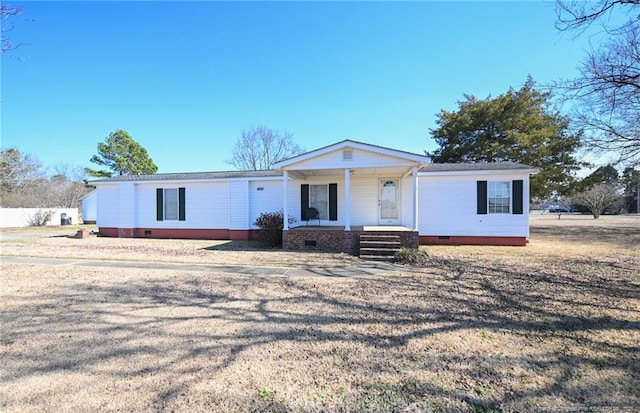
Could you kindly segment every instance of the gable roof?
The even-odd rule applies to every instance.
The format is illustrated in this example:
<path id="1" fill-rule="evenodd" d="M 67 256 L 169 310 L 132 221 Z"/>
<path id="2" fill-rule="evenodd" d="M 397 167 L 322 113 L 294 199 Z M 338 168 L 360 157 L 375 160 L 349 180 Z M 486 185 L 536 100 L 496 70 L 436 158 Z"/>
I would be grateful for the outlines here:
<path id="1" fill-rule="evenodd" d="M 289 158 L 274 163 L 273 169 L 281 169 L 294 164 L 300 162 L 316 157 L 332 152 L 348 148 L 357 149 L 408 160 L 419 163 L 429 163 L 431 159 L 427 156 L 418 154 L 390 148 L 361 142 L 350 140 L 348 139 Z"/>
<path id="2" fill-rule="evenodd" d="M 157 181 L 174 181 L 197 180 L 212 180 L 236 178 L 250 178 L 273 177 L 281 177 L 283 173 L 273 170 L 263 170 L 259 171 L 233 171 L 211 172 L 172 173 L 163 173 L 144 175 L 128 175 L 116 176 L 87 182 L 91 184 L 117 182 L 134 182 Z"/>
<path id="3" fill-rule="evenodd" d="M 79 198 L 80 202 L 81 201 L 91 196 L 96 196 L 97 194 L 97 193 L 96 189 L 93 189 Z"/>
<path id="4" fill-rule="evenodd" d="M 273 178 L 282 177 L 281 168 L 335 151 L 347 148 L 358 149 L 412 161 L 423 165 L 420 170 L 420 174 L 435 175 L 453 175 L 488 172 L 493 174 L 508 171 L 516 171 L 522 173 L 538 173 L 539 169 L 528 165 L 511 162 L 447 163 L 431 163 L 428 156 L 365 143 L 351 140 L 343 140 L 343 141 L 301 154 L 275 163 L 273 170 L 245 171 L 194 172 L 184 173 L 162 173 L 143 175 L 125 175 L 93 180 L 87 183 L 96 184 L 126 182 L 186 181 L 203 180 L 215 180 L 251 178 Z"/>

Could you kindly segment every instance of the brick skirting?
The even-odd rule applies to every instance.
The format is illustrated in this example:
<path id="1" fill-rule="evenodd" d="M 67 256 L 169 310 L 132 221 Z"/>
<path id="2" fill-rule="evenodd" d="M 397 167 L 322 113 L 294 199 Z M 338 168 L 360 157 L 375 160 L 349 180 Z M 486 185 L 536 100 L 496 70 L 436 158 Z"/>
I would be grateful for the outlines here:
<path id="1" fill-rule="evenodd" d="M 369 231 L 357 230 L 347 231 L 336 229 L 327 229 L 325 230 L 316 228 L 312 229 L 297 228 L 283 231 L 283 249 L 288 250 L 330 252 L 342 252 L 354 255 L 359 255 L 359 239 L 361 234 L 374 235 L 399 235 L 402 246 L 409 248 L 417 248 L 419 244 L 419 239 L 418 232 L 412 231 Z"/>
<path id="2" fill-rule="evenodd" d="M 176 239 L 198 239 L 221 240 L 253 240 L 257 239 L 258 230 L 239 230 L 217 229 L 182 229 L 150 228 L 123 228 L 99 227 L 99 235 L 105 237 L 136 238 L 153 238 Z"/>
<path id="3" fill-rule="evenodd" d="M 429 245 L 478 245 L 501 246 L 526 246 L 527 242 L 526 237 L 493 236 L 420 236 L 419 238 L 420 244 Z"/>

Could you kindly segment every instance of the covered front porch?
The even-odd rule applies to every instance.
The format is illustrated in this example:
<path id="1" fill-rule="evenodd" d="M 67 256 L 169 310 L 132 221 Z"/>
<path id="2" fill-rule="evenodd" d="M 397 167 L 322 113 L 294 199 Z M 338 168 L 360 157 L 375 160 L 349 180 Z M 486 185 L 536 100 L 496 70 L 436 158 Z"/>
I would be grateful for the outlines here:
<path id="1" fill-rule="evenodd" d="M 283 248 L 291 250 L 306 250 L 344 252 L 358 255 L 365 236 L 373 243 L 418 247 L 418 171 L 430 160 L 424 156 L 353 141 L 345 141 L 276 163 L 274 167 L 283 172 L 283 216 L 293 218 L 293 224 L 285 220 L 283 234 Z"/>

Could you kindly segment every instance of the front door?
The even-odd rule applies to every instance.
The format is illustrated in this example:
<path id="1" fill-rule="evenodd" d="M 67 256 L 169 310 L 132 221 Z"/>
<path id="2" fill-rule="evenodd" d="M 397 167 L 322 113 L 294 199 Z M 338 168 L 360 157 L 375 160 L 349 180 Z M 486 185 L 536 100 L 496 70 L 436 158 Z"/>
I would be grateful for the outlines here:
<path id="1" fill-rule="evenodd" d="M 396 179 L 384 179 L 379 181 L 379 225 L 396 225 L 400 224 L 399 203 L 399 181 Z"/>

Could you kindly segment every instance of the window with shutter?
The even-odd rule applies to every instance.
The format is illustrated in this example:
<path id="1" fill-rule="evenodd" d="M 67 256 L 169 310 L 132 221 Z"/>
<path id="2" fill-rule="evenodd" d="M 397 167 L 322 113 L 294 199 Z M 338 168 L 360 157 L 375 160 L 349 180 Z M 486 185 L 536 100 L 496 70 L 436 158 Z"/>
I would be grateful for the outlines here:
<path id="1" fill-rule="evenodd" d="M 186 188 L 156 188 L 156 218 L 158 221 L 169 220 L 175 220 L 186 221 Z"/>

